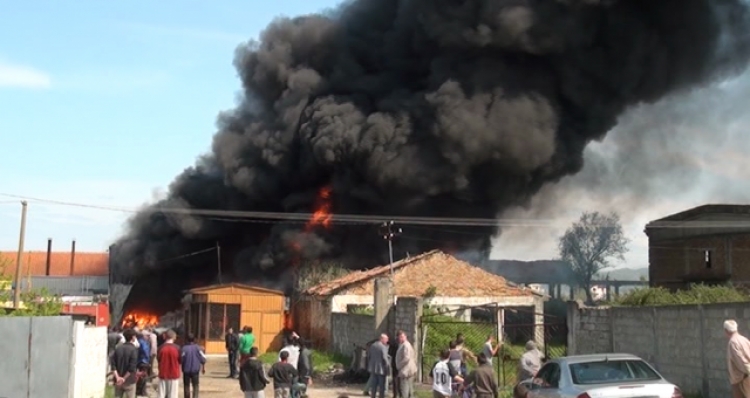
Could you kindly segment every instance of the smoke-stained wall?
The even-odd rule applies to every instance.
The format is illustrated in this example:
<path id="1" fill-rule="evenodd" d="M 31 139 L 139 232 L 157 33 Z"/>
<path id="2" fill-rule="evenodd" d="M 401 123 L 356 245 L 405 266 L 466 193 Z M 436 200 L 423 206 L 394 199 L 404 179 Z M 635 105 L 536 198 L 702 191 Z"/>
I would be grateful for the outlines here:
<path id="1" fill-rule="evenodd" d="M 745 69 L 749 53 L 747 7 L 742 0 L 516 1 L 478 0 L 359 0 L 347 2 L 333 13 L 274 20 L 258 39 L 238 46 L 234 61 L 243 86 L 239 106 L 220 115 L 211 151 L 174 180 L 167 198 L 141 211 L 129 222 L 129 232 L 118 241 L 118 268 L 138 279 L 130 295 L 130 305 L 156 305 L 149 298 L 159 296 L 161 305 L 178 304 L 181 289 L 216 281 L 219 268 L 225 277 L 279 287 L 291 285 L 290 266 L 314 259 L 333 259 L 355 269 L 387 261 L 381 238 L 372 225 L 343 225 L 307 230 L 297 223 L 268 223 L 257 220 L 170 213 L 166 209 L 211 209 L 245 211 L 311 212 L 321 187 L 331 187 L 331 210 L 336 213 L 399 216 L 494 218 L 510 207 L 526 204 L 544 185 L 581 171 L 584 150 L 590 142 L 603 139 L 622 113 L 634 105 L 653 102 L 669 94 L 712 83 Z M 493 227 L 412 228 L 400 240 L 397 253 L 416 253 L 435 248 L 456 251 L 487 251 Z M 207 250 L 218 245 L 222 248 L 220 265 Z"/>

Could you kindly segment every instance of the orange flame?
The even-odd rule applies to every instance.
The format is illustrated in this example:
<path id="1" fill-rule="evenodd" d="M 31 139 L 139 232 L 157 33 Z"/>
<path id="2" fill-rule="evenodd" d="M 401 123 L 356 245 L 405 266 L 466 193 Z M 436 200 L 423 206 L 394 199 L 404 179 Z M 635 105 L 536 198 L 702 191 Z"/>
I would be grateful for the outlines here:
<path id="1" fill-rule="evenodd" d="M 159 321 L 158 316 L 155 315 L 137 311 L 131 311 L 123 317 L 122 326 L 125 327 L 137 327 L 142 329 L 146 327 L 159 325 L 158 324 Z"/>
<path id="2" fill-rule="evenodd" d="M 320 189 L 316 203 L 315 210 L 313 213 L 312 217 L 308 222 L 305 228 L 307 232 L 316 226 L 322 226 L 325 228 L 329 228 L 332 220 L 331 209 L 331 188 L 327 186 Z"/>

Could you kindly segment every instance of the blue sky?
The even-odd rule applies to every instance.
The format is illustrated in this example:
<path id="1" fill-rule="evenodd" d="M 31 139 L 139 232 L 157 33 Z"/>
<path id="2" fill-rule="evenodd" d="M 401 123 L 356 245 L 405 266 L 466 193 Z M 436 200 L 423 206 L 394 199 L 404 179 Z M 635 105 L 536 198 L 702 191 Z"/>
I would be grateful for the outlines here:
<path id="1" fill-rule="evenodd" d="M 76 2 L 0 2 L 0 116 L 0 192 L 63 201 L 133 209 L 161 196 L 172 179 L 210 147 L 217 113 L 232 107 L 240 85 L 232 63 L 235 46 L 257 35 L 274 17 L 304 14 L 335 6 L 336 0 L 286 0 L 277 2 L 233 1 L 200 2 L 184 1 Z M 642 232 L 645 222 L 705 202 L 748 201 L 745 195 L 750 189 L 744 176 L 750 165 L 745 155 L 750 149 L 744 133 L 750 122 L 743 105 L 750 94 L 750 77 L 745 75 L 723 87 L 725 98 L 700 107 L 706 113 L 682 122 L 666 118 L 658 107 L 632 112 L 624 119 L 625 127 L 590 150 L 607 152 L 607 146 L 630 133 L 627 126 L 668 124 L 675 134 L 685 134 L 685 142 L 696 137 L 721 137 L 721 148 L 713 147 L 718 139 L 700 141 L 686 156 L 699 172 L 701 185 L 677 192 L 650 193 L 651 204 L 647 207 L 625 205 L 644 202 L 639 192 L 610 196 L 566 189 L 570 205 L 552 212 L 526 212 L 555 219 L 555 227 L 541 233 L 549 240 L 529 239 L 525 231 L 505 232 L 500 240 L 508 243 L 496 251 L 498 257 L 524 259 L 554 257 L 555 239 L 582 210 L 634 207 L 623 215 L 628 234 L 634 242 L 626 265 L 635 267 L 647 265 L 647 243 Z M 80 250 L 103 250 L 122 232 L 127 213 L 31 202 L 28 215 L 27 250 L 44 250 L 48 236 L 55 240 L 55 249 L 66 250 L 75 238 Z M 0 196 L 0 250 L 14 250 L 17 244 L 20 209 L 19 200 Z M 706 93 L 694 93 L 687 100 L 700 105 Z M 697 120 L 700 128 L 712 134 L 695 133 Z"/>
<path id="2" fill-rule="evenodd" d="M 217 113 L 232 107 L 240 85 L 232 63 L 234 50 L 239 43 L 255 37 L 274 17 L 310 13 L 333 6 L 338 2 L 321 0 L 287 0 L 280 2 L 231 1 L 209 2 L 190 1 L 68 2 L 0 2 L 0 50 L 0 136 L 0 192 L 77 202 L 134 207 L 149 201 L 201 153 L 209 150 Z M 31 203 L 29 207 L 27 246 L 31 249 L 45 248 L 47 236 L 55 239 L 57 248 L 68 247 L 70 239 L 76 238 L 82 250 L 101 250 L 120 233 L 124 214 Z M 20 208 L 17 201 L 0 197 L 0 248 L 7 249 L 17 246 Z"/>

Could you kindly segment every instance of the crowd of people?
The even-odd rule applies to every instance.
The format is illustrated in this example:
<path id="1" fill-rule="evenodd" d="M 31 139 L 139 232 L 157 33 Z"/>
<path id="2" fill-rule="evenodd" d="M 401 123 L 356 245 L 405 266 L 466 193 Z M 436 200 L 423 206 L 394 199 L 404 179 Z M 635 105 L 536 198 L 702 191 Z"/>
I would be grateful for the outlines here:
<path id="1" fill-rule="evenodd" d="M 307 387 L 312 384 L 312 374 L 313 370 L 312 353 L 307 342 L 294 332 L 290 332 L 284 339 L 283 347 L 280 351 L 277 361 L 267 371 L 258 357 L 259 350 L 255 345 L 255 338 L 252 327 L 246 326 L 237 333 L 231 328 L 227 330 L 225 337 L 225 347 L 227 351 L 229 368 L 228 378 L 239 378 L 240 387 L 246 398 L 264 398 L 264 391 L 267 385 L 273 382 L 274 398 L 301 398 L 306 395 Z"/>
<path id="2" fill-rule="evenodd" d="M 134 398 L 138 396 L 147 396 L 151 380 L 158 377 L 158 398 L 178 398 L 179 380 L 183 380 L 184 398 L 199 398 L 199 375 L 205 372 L 206 357 L 203 349 L 196 344 L 194 336 L 188 334 L 182 346 L 176 344 L 177 334 L 174 330 L 166 330 L 161 333 L 152 328 L 141 330 L 136 327 L 123 330 L 111 330 L 108 337 L 108 347 L 110 363 L 110 377 L 115 390 L 115 397 Z"/>
<path id="3" fill-rule="evenodd" d="M 493 360 L 497 355 L 503 343 L 496 343 L 494 336 L 488 336 L 480 352 L 476 354 L 466 348 L 464 336 L 459 333 L 441 352 L 430 373 L 434 398 L 498 398 L 498 386 L 496 373 L 493 367 Z M 416 354 L 404 331 L 398 331 L 396 342 L 391 343 L 388 334 L 383 334 L 367 344 L 367 370 L 370 375 L 364 390 L 364 395 L 374 398 L 384 398 L 390 381 L 394 398 L 414 398 L 414 380 L 417 374 Z M 526 352 L 520 357 L 518 380 L 526 380 L 534 377 L 542 365 L 543 355 L 532 340 L 526 343 Z M 524 398 L 529 394 L 520 383 L 514 390 L 514 397 Z M 472 371 L 468 371 L 470 362 L 474 367 Z"/>
<path id="4" fill-rule="evenodd" d="M 108 346 L 110 361 L 110 374 L 116 397 L 134 398 L 138 396 L 147 396 L 150 382 L 157 378 L 158 398 L 178 398 L 179 379 L 183 380 L 184 398 L 199 398 L 200 375 L 205 373 L 206 356 L 203 348 L 196 345 L 194 336 L 187 334 L 181 346 L 176 343 L 177 333 L 173 330 L 158 331 L 153 328 L 139 329 L 135 327 L 123 331 L 113 330 L 109 333 Z M 309 343 L 293 332 L 287 333 L 276 362 L 268 369 L 261 360 L 252 327 L 247 326 L 236 332 L 231 327 L 224 336 L 229 366 L 228 378 L 238 379 L 240 388 L 246 398 L 263 398 L 266 387 L 273 382 L 274 398 L 303 398 L 312 382 L 313 364 Z M 494 336 L 488 336 L 480 353 L 474 353 L 465 346 L 464 335 L 458 334 L 441 352 L 431 372 L 433 398 L 498 398 L 498 386 L 493 361 L 502 345 L 495 342 Z M 386 333 L 368 343 L 366 362 L 369 378 L 363 392 L 373 398 L 385 398 L 385 393 L 391 385 L 394 398 L 415 398 L 414 385 L 418 370 L 416 354 L 404 331 L 399 331 L 393 342 Z M 543 357 L 533 341 L 529 341 L 520 359 L 518 381 L 534 378 L 542 365 Z M 513 393 L 517 397 L 525 397 L 527 393 L 520 384 Z M 469 371 L 469 363 L 474 368 Z"/>

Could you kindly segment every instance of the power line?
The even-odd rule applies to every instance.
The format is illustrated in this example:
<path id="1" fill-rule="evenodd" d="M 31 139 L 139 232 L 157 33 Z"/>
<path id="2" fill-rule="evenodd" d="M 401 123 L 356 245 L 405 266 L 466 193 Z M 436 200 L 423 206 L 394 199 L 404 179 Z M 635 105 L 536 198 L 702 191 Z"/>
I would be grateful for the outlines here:
<path id="1" fill-rule="evenodd" d="M 141 211 L 148 211 L 156 213 L 197 216 L 208 218 L 225 219 L 224 221 L 236 220 L 238 222 L 257 222 L 257 220 L 297 221 L 306 222 L 312 218 L 313 213 L 305 212 L 272 212 L 175 208 L 156 206 L 146 209 L 135 209 L 123 207 L 97 205 L 46 199 L 6 193 L 0 193 L 1 196 L 57 205 L 130 213 L 137 213 Z M 482 227 L 557 227 L 555 220 L 543 219 L 464 218 L 454 217 L 426 217 L 382 215 L 333 214 L 329 217 L 332 223 L 365 224 L 379 224 L 386 220 L 405 225 Z M 658 221 L 648 225 L 654 229 L 692 228 L 716 228 L 721 227 L 744 228 L 750 228 L 750 220 L 723 221 L 676 221 L 664 222 Z"/>
<path id="2" fill-rule="evenodd" d="M 149 209 L 139 210 L 122 207 L 95 205 L 47 199 L 4 193 L 0 193 L 0 196 L 19 198 L 39 202 L 66 206 L 132 213 L 136 213 L 140 211 L 150 211 L 156 213 L 189 215 L 194 216 L 204 216 L 220 218 L 245 219 L 258 219 L 308 222 L 314 213 L 302 212 L 296 213 L 288 212 L 235 211 L 231 210 L 197 209 L 173 208 L 156 206 Z M 424 217 L 377 215 L 338 214 L 333 213 L 330 217 L 331 221 L 341 223 L 350 223 L 369 224 L 382 223 L 386 219 L 396 222 L 413 225 L 444 225 L 486 227 L 509 226 L 548 226 L 552 220 L 495 219 L 491 218 Z"/>

